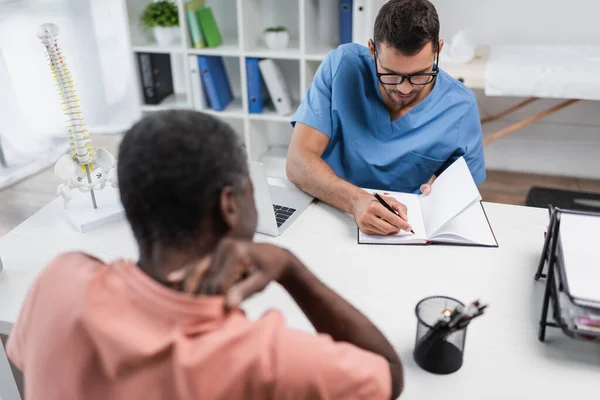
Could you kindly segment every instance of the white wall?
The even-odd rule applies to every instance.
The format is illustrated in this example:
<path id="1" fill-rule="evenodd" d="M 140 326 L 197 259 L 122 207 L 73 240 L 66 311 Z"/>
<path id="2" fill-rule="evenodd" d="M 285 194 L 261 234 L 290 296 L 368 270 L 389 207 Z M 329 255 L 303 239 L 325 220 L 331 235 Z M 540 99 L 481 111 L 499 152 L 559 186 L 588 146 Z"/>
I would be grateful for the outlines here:
<path id="1" fill-rule="evenodd" d="M 432 0 L 438 12 L 441 22 L 441 35 L 448 38 L 458 30 L 468 28 L 473 30 L 479 42 L 491 44 L 510 44 L 524 42 L 536 44 L 600 44 L 600 36 L 598 26 L 598 15 L 600 11 L 600 2 L 596 0 L 573 0 L 567 1 L 549 0 Z"/>
<path id="2" fill-rule="evenodd" d="M 88 128 L 91 132 L 107 132 L 125 130 L 140 116 L 134 61 L 129 43 L 128 30 L 122 0 L 26 0 L 0 4 L 0 50 L 3 60 L 0 64 L 0 74 L 10 79 L 13 95 L 8 99 L 2 98 L 2 87 L 0 87 L 0 103 L 16 100 L 29 127 L 25 130 L 18 121 L 13 121 L 12 115 L 1 115 L 9 122 L 4 121 L 3 137 L 11 136 L 16 142 L 25 133 L 37 136 L 60 134 L 65 135 L 65 121 L 58 92 L 45 56 L 43 45 L 37 35 L 38 28 L 42 23 L 51 22 L 57 24 L 60 29 L 58 41 L 74 80 Z M 8 125 L 15 125 L 14 129 L 5 130 Z"/>
<path id="3" fill-rule="evenodd" d="M 600 31 L 598 23 L 600 12 L 600 0 L 572 0 L 568 2 L 553 0 L 433 0 L 440 17 L 442 38 L 448 40 L 460 29 L 469 29 L 472 39 L 483 44 L 581 44 L 600 45 Z M 572 176 L 600 178 L 600 102 L 585 101 L 577 103 L 491 144 L 486 149 L 486 162 L 488 169 L 523 171 Z M 546 99 L 500 121 L 484 126 L 484 133 L 489 133 L 560 102 Z M 482 116 L 495 113 L 521 100 L 519 98 L 486 97 L 482 91 L 476 91 Z"/>

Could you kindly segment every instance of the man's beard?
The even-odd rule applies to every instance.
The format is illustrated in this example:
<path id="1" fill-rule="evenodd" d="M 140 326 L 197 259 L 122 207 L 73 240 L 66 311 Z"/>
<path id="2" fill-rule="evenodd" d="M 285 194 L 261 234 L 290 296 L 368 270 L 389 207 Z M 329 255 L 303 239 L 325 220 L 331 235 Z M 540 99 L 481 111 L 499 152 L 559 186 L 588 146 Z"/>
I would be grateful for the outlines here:
<path id="1" fill-rule="evenodd" d="M 385 90 L 389 98 L 393 103 L 399 107 L 406 107 L 411 105 L 418 99 L 419 95 L 423 89 L 416 91 L 414 90 L 410 92 L 410 96 L 403 98 L 398 96 L 403 96 L 403 93 L 397 90 Z"/>

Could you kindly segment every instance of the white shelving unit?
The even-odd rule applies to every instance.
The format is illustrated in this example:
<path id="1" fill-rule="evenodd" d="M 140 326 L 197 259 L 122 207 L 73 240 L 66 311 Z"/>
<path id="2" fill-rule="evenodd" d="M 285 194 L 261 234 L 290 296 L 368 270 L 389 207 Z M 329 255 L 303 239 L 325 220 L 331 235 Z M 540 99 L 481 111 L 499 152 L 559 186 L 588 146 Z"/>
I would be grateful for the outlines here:
<path id="1" fill-rule="evenodd" d="M 248 107 L 246 68 L 245 58 L 250 57 L 275 59 L 284 74 L 296 109 L 311 83 L 320 64 L 330 50 L 338 46 L 339 0 L 205 0 L 206 6 L 211 7 L 223 39 L 223 44 L 217 47 L 198 49 L 192 48 L 184 6 L 187 0 L 172 0 L 179 8 L 181 44 L 168 47 L 160 47 L 155 43 L 151 32 L 138 23 L 144 8 L 151 0 L 126 0 L 133 52 L 170 53 L 175 93 L 158 105 L 140 105 L 142 111 L 147 112 L 175 108 L 192 108 L 190 71 L 187 59 L 188 55 L 208 55 L 223 56 L 235 99 L 225 110 L 219 112 L 208 109 L 200 110 L 217 115 L 232 126 L 244 140 L 250 159 L 263 162 L 266 166 L 269 176 L 285 177 L 285 159 L 292 132 L 290 121 L 293 115 L 280 115 L 267 106 L 261 114 L 249 114 Z M 284 25 L 290 34 L 290 42 L 286 49 L 273 50 L 266 47 L 262 41 L 262 32 L 266 27 Z M 385 0 L 367 1 L 367 15 L 375 15 Z M 354 38 L 359 43 L 366 44 L 367 37 Z"/>

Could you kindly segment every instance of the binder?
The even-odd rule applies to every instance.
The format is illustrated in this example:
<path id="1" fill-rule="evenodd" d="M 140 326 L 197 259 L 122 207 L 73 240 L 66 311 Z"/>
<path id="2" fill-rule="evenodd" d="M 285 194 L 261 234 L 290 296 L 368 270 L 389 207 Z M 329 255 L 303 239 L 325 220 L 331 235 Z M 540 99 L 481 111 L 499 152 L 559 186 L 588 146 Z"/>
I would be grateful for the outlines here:
<path id="1" fill-rule="evenodd" d="M 221 111 L 226 108 L 233 99 L 233 94 L 227 73 L 224 64 L 222 56 L 198 56 L 198 64 L 208 101 L 211 108 L 216 111 Z"/>
<path id="2" fill-rule="evenodd" d="M 194 0 L 186 2 L 184 6 L 186 11 L 192 9 L 196 9 L 201 8 L 206 6 L 205 4 L 205 0 Z"/>
<path id="3" fill-rule="evenodd" d="M 199 23 L 201 27 L 202 33 L 207 47 L 215 47 L 220 45 L 223 41 L 222 36 L 218 27 L 211 8 L 209 7 L 205 7 L 197 10 L 196 15 Z"/>
<path id="4" fill-rule="evenodd" d="M 352 23 L 352 41 L 359 44 L 366 45 L 369 37 L 369 25 L 367 19 L 367 0 L 353 0 Z"/>
<path id="5" fill-rule="evenodd" d="M 259 66 L 260 58 L 246 58 L 246 65 L 247 81 L 248 95 L 249 113 L 262 113 L 264 101 L 265 100 L 264 85 Z"/>
<path id="6" fill-rule="evenodd" d="M 317 11 L 318 31 L 317 42 L 326 41 L 330 47 L 337 47 L 339 44 L 339 35 L 338 33 L 340 28 L 338 15 L 339 11 L 339 6 L 336 2 L 328 1 L 320 1 L 316 3 Z"/>
<path id="7" fill-rule="evenodd" d="M 190 69 L 190 73 L 191 77 L 190 82 L 191 85 L 190 92 L 192 96 L 192 105 L 194 109 L 199 110 L 208 108 L 208 104 L 204 90 L 200 73 L 198 57 L 194 55 L 189 55 L 188 60 Z"/>
<path id="8" fill-rule="evenodd" d="M 291 97 L 284 76 L 279 67 L 273 59 L 266 59 L 259 61 L 259 67 L 270 97 L 277 113 L 281 115 L 288 115 L 292 113 L 292 106 Z"/>
<path id="9" fill-rule="evenodd" d="M 339 44 L 352 43 L 352 26 L 353 20 L 352 16 L 353 10 L 353 0 L 340 0 L 339 5 Z"/>
<path id="10" fill-rule="evenodd" d="M 142 85 L 143 92 L 143 96 L 145 104 L 154 105 L 161 103 L 167 97 L 174 93 L 170 54 L 148 53 L 137 53 L 139 73 Z"/>
<path id="11" fill-rule="evenodd" d="M 202 48 L 206 47 L 206 45 L 196 13 L 197 9 L 190 9 L 186 11 L 186 15 L 188 23 L 189 31 L 191 39 L 192 47 L 197 48 Z"/>

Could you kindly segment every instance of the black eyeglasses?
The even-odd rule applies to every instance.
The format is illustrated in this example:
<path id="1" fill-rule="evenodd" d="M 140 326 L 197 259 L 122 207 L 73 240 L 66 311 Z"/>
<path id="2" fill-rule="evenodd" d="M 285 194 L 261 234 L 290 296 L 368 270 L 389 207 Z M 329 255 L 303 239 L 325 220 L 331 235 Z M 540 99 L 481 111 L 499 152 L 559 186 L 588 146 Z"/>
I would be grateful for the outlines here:
<path id="1" fill-rule="evenodd" d="M 436 55 L 436 58 L 433 67 L 433 72 L 429 73 L 420 73 L 408 75 L 404 75 L 395 73 L 379 73 L 377 70 L 377 60 L 378 62 L 377 49 L 374 50 L 375 56 L 376 70 L 376 74 L 380 83 L 383 85 L 399 85 L 403 83 L 406 78 L 412 86 L 424 86 L 431 83 L 439 73 L 439 51 Z"/>

